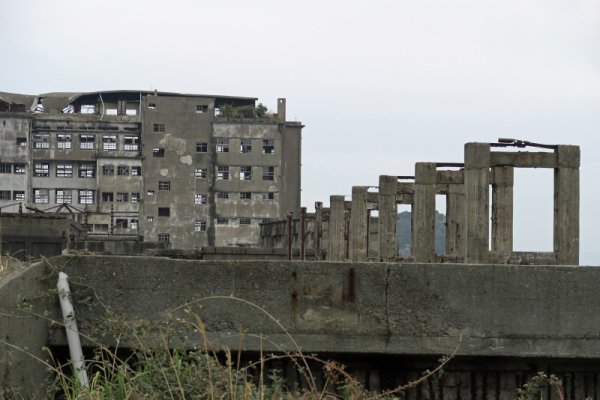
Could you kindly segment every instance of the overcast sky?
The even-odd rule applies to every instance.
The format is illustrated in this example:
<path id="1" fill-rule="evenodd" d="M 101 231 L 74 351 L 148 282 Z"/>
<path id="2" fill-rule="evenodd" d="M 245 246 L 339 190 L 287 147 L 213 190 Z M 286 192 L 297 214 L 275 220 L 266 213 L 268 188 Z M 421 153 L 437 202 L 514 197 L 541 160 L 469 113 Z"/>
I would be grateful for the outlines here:
<path id="1" fill-rule="evenodd" d="M 600 0 L 394 1 L 213 1 L 57 1 L 27 0 L 4 2 L 0 9 L 0 91 L 34 94 L 55 91 L 90 91 L 116 89 L 152 89 L 190 93 L 253 96 L 273 110 L 277 97 L 287 97 L 288 118 L 303 121 L 303 204 L 312 209 L 316 200 L 327 202 L 330 194 L 351 194 L 351 185 L 377 185 L 379 174 L 412 175 L 415 161 L 462 161 L 465 141 L 495 142 L 498 137 L 511 137 L 552 144 L 576 144 L 582 147 L 581 186 L 581 263 L 600 265 L 598 190 L 600 164 Z M 552 171 L 538 170 L 517 171 L 515 186 L 515 248 L 519 250 L 552 250 Z"/>

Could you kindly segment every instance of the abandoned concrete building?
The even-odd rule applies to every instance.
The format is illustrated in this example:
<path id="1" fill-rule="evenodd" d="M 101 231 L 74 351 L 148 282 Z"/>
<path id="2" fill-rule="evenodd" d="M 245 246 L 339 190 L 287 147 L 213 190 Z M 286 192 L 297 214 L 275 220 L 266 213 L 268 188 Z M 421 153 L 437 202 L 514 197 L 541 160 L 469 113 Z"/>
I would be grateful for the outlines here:
<path id="1" fill-rule="evenodd" d="M 91 233 L 117 235 L 137 235 L 148 241 L 170 242 L 173 248 L 192 249 L 203 246 L 256 245 L 259 240 L 259 223 L 285 217 L 289 211 L 300 210 L 301 123 L 286 121 L 286 100 L 278 99 L 276 113 L 270 114 L 256 104 L 255 98 L 124 90 L 81 93 L 49 93 L 36 96 L 0 93 L 0 212 L 72 212 L 74 219 L 88 227 Z"/>

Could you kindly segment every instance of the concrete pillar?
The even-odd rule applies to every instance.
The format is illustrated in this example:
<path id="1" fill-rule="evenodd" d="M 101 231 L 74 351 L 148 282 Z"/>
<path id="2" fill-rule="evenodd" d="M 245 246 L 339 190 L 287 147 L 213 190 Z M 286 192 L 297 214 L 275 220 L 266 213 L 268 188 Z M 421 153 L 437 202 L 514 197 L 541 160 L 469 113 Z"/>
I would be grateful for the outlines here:
<path id="1" fill-rule="evenodd" d="M 558 259 L 562 264 L 569 265 L 579 265 L 579 230 L 580 180 L 579 176 L 580 156 L 580 150 L 578 146 L 564 145 L 560 145 L 557 150 L 558 168 L 555 169 L 554 176 L 554 252 L 558 255 Z"/>
<path id="2" fill-rule="evenodd" d="M 383 175 L 379 177 L 379 215 L 378 219 L 379 223 L 379 258 L 384 261 L 395 261 L 397 254 L 398 243 L 397 238 L 397 206 L 396 202 L 397 182 L 397 177 L 393 176 L 385 176 Z"/>
<path id="3" fill-rule="evenodd" d="M 368 223 L 367 196 L 368 188 L 360 186 L 352 186 L 352 203 L 350 217 L 350 256 L 353 261 L 363 261 L 367 259 L 368 233 Z"/>
<path id="4" fill-rule="evenodd" d="M 464 229 L 465 243 L 465 263 L 484 263 L 488 262 L 489 254 L 489 177 L 490 155 L 490 145 L 487 143 L 465 143 L 464 163 L 465 209 L 465 225 Z"/>
<path id="5" fill-rule="evenodd" d="M 334 195 L 330 197 L 330 209 L 328 250 L 327 259 L 330 261 L 344 261 L 345 245 L 344 233 L 345 229 L 344 206 L 344 196 Z"/>
<path id="6" fill-rule="evenodd" d="M 464 257 L 464 231 L 465 211 L 464 202 L 465 204 L 464 188 L 464 184 L 449 184 L 446 205 L 446 254 L 460 257 Z"/>
<path id="7" fill-rule="evenodd" d="M 436 163 L 416 163 L 415 168 L 415 186 L 412 210 L 412 230 L 411 253 L 415 261 L 420 262 L 433 262 L 435 257 L 435 216 L 436 174 Z"/>
<path id="8" fill-rule="evenodd" d="M 513 198 L 514 176 L 514 168 L 509 166 L 497 167 L 492 168 L 493 185 L 492 186 L 492 228 L 491 232 L 492 236 L 492 252 L 511 253 L 513 250 Z"/>
<path id="9" fill-rule="evenodd" d="M 321 252 L 322 234 L 323 230 L 322 226 L 323 214 L 322 210 L 323 206 L 323 202 L 315 202 L 315 239 L 314 243 L 315 249 L 315 260 L 321 260 Z"/>

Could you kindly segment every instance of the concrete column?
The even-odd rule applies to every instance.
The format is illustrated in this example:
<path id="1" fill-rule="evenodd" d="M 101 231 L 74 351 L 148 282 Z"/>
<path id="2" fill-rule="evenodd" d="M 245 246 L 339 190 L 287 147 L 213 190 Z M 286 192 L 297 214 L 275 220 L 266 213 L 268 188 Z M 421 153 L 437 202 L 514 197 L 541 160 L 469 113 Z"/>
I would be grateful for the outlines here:
<path id="1" fill-rule="evenodd" d="M 580 154 L 580 150 L 578 146 L 562 145 L 557 148 L 558 162 L 558 168 L 555 169 L 554 176 L 554 251 L 558 256 L 558 260 L 565 265 L 579 265 L 579 230 L 580 180 L 579 176 Z"/>
<path id="2" fill-rule="evenodd" d="M 397 238 L 397 207 L 396 203 L 397 181 L 397 177 L 393 176 L 382 176 L 379 177 L 379 215 L 378 219 L 379 223 L 379 258 L 384 261 L 395 261 L 397 254 L 398 243 Z"/>
<path id="3" fill-rule="evenodd" d="M 496 167 L 492 168 L 493 185 L 492 186 L 492 228 L 491 232 L 492 238 L 492 252 L 511 253 L 513 250 L 513 198 L 514 176 L 514 167 L 504 166 L 506 167 Z"/>
<path id="4" fill-rule="evenodd" d="M 321 260 L 321 251 L 322 236 L 323 228 L 322 230 L 323 211 L 322 213 L 323 203 L 321 202 L 315 202 L 315 239 L 314 243 L 315 249 L 315 260 Z"/>
<path id="5" fill-rule="evenodd" d="M 330 197 L 330 209 L 328 250 L 327 259 L 330 261 L 344 261 L 345 247 L 344 233 L 345 229 L 344 208 L 344 196 L 334 195 Z"/>
<path id="6" fill-rule="evenodd" d="M 411 252 L 416 262 L 433 262 L 435 257 L 435 216 L 436 174 L 436 163 L 416 163 L 415 170 L 415 186 L 412 210 L 412 231 Z"/>
<path id="7" fill-rule="evenodd" d="M 490 145 L 486 143 L 465 143 L 464 164 L 465 168 L 464 173 L 465 199 L 465 225 L 464 229 L 465 243 L 465 263 L 487 263 L 489 256 L 489 177 L 490 155 Z"/>
<path id="8" fill-rule="evenodd" d="M 350 254 L 352 261 L 363 261 L 367 259 L 368 230 L 367 232 L 368 225 L 367 196 L 368 188 L 360 186 L 352 186 L 352 203 L 350 217 Z"/>
<path id="9" fill-rule="evenodd" d="M 464 188 L 464 184 L 449 184 L 446 205 L 446 254 L 460 257 L 464 257 L 464 249 L 465 245 L 464 240 L 465 210 L 464 203 L 465 203 Z"/>

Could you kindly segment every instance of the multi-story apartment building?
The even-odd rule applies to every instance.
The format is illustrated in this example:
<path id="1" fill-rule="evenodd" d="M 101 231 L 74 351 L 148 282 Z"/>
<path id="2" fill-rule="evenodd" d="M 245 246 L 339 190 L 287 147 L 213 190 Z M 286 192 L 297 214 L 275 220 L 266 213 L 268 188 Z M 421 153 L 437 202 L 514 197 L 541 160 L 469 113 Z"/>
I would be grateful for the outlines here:
<path id="1" fill-rule="evenodd" d="M 0 208 L 1 212 L 34 211 L 69 212 L 93 232 L 108 234 L 138 234 L 148 241 L 169 241 L 174 248 L 191 249 L 203 246 L 249 245 L 259 243 L 259 222 L 286 217 L 288 212 L 295 212 L 300 208 L 301 123 L 286 121 L 286 99 L 278 99 L 277 114 L 268 114 L 253 98 L 138 91 L 107 91 L 86 93 L 52 93 L 35 96 L 0 93 Z"/>

